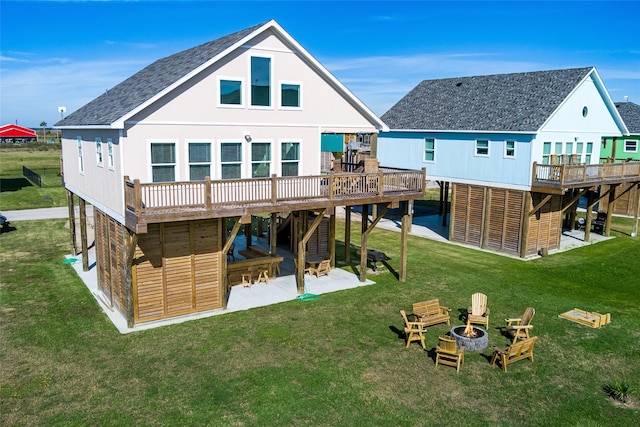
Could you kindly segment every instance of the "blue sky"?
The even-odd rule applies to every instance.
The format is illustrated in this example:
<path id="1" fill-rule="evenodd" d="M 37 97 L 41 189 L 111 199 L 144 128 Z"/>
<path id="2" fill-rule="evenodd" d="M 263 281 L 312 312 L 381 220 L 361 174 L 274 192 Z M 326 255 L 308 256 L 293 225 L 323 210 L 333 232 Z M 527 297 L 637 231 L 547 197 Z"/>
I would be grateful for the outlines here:
<path id="1" fill-rule="evenodd" d="M 425 79 L 595 66 L 614 101 L 628 100 L 640 104 L 640 41 L 636 30 L 640 1 L 572 1 L 566 2 L 536 1 L 465 2 L 461 1 L 247 1 L 2 1 L 0 7 L 0 124 L 16 123 L 35 128 L 44 120 L 50 127 L 60 119 L 59 106 L 65 106 L 70 113 L 157 59 L 271 19 L 277 22 L 378 115 L 382 115 L 419 82 Z"/>

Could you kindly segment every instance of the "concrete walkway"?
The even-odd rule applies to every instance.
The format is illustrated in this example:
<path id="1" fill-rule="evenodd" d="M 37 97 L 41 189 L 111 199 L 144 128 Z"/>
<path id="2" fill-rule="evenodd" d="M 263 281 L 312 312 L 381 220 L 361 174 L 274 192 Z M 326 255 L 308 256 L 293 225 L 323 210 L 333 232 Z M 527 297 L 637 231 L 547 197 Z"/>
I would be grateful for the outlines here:
<path id="1" fill-rule="evenodd" d="M 2 213 L 10 222 L 22 220 L 34 220 L 55 219 L 68 218 L 69 212 L 68 207 L 64 206 L 65 207 L 40 208 L 36 209 L 14 210 L 3 211 Z M 86 213 L 88 217 L 93 215 L 93 205 L 86 205 Z M 76 217 L 79 217 L 79 207 L 75 206 Z"/>

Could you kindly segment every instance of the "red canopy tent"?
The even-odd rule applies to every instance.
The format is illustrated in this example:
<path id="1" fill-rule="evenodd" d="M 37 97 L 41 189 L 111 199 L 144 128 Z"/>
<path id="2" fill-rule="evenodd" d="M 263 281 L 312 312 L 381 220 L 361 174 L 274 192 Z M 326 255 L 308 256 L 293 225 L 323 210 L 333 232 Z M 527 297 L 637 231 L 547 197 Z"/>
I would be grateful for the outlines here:
<path id="1" fill-rule="evenodd" d="M 37 140 L 37 134 L 34 130 L 17 125 L 12 124 L 8 124 L 0 127 L 0 140 L 4 141 L 9 140 L 23 140 L 28 141 L 33 140 Z"/>

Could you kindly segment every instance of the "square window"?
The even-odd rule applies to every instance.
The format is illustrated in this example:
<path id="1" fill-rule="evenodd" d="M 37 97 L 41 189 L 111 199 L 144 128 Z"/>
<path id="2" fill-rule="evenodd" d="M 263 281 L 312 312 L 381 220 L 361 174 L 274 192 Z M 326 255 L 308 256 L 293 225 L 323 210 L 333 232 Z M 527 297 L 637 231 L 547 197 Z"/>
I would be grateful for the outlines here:
<path id="1" fill-rule="evenodd" d="M 638 141 L 636 140 L 625 140 L 624 147 L 624 152 L 634 152 L 632 153 L 638 152 Z"/>
<path id="2" fill-rule="evenodd" d="M 281 84 L 281 107 L 300 107 L 300 84 Z"/>
<path id="3" fill-rule="evenodd" d="M 220 86 L 220 104 L 225 105 L 242 105 L 242 82 L 234 80 L 222 80 L 221 78 L 219 88 Z"/>
<path id="4" fill-rule="evenodd" d="M 489 141 L 487 140 L 476 140 L 475 151 L 475 155 L 478 156 L 489 156 Z"/>

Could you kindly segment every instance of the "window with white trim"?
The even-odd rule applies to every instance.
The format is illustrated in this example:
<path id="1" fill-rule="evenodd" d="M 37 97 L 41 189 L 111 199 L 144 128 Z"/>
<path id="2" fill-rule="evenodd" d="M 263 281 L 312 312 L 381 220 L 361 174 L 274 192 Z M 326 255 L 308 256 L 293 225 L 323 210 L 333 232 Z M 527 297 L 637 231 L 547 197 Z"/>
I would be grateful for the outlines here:
<path id="1" fill-rule="evenodd" d="M 581 163 L 583 154 L 584 144 L 583 142 L 576 142 L 576 153 L 578 156 L 578 163 Z"/>
<path id="2" fill-rule="evenodd" d="M 220 105 L 241 106 L 243 97 L 242 94 L 242 80 L 223 79 L 219 79 L 219 91 L 220 95 L 219 101 Z"/>
<path id="3" fill-rule="evenodd" d="M 426 162 L 434 162 L 435 160 L 435 140 L 432 138 L 425 138 L 424 141 L 424 153 L 423 160 Z"/>
<path id="4" fill-rule="evenodd" d="M 96 163 L 98 167 L 102 167 L 103 165 L 103 156 L 102 141 L 100 137 L 96 137 L 95 139 L 96 155 Z"/>
<path id="5" fill-rule="evenodd" d="M 281 145 L 282 150 L 281 157 L 281 176 L 285 177 L 288 176 L 299 176 L 300 144 L 296 142 L 283 142 Z"/>
<path id="6" fill-rule="evenodd" d="M 114 169 L 114 160 L 113 147 L 113 143 L 112 138 L 107 138 L 108 161 L 108 165 L 109 169 Z"/>
<path id="7" fill-rule="evenodd" d="M 84 172 L 83 153 L 82 142 L 82 138 L 81 136 L 77 136 L 77 152 L 79 163 L 79 172 L 82 174 Z"/>
<path id="8" fill-rule="evenodd" d="M 188 146 L 189 172 L 191 181 L 203 181 L 207 176 L 211 177 L 211 144 L 207 142 L 197 143 L 191 142 Z"/>
<path id="9" fill-rule="evenodd" d="M 256 178 L 269 177 L 271 172 L 271 143 L 264 143 L 258 142 L 251 144 L 251 166 L 252 178 Z"/>
<path id="10" fill-rule="evenodd" d="M 591 162 L 591 157 L 593 149 L 593 142 L 588 142 L 587 141 L 586 146 L 585 163 L 590 164 Z"/>
<path id="11" fill-rule="evenodd" d="M 504 150 L 504 157 L 507 158 L 515 158 L 516 156 L 516 141 L 510 140 L 512 141 L 505 141 Z"/>
<path id="12" fill-rule="evenodd" d="M 624 152 L 631 152 L 635 153 L 638 152 L 638 141 L 636 140 L 625 140 L 624 143 Z"/>
<path id="13" fill-rule="evenodd" d="M 301 108 L 301 84 L 285 83 L 281 83 L 280 87 L 281 107 L 294 108 Z"/>
<path id="14" fill-rule="evenodd" d="M 475 147 L 475 155 L 478 156 L 488 157 L 489 155 L 489 141 L 487 140 L 476 140 Z"/>
<path id="15" fill-rule="evenodd" d="M 265 57 L 251 57 L 251 67 L 250 71 L 251 77 L 251 106 L 262 106 L 266 107 L 271 106 L 271 58 Z"/>
<path id="16" fill-rule="evenodd" d="M 241 179 L 242 157 L 242 143 L 221 143 L 220 149 L 221 175 L 221 179 Z"/>
<path id="17" fill-rule="evenodd" d="M 175 143 L 151 143 L 151 154 L 152 176 L 152 182 L 171 182 L 175 181 L 176 153 Z"/>
<path id="18" fill-rule="evenodd" d="M 551 146 L 551 142 L 545 142 L 544 141 L 543 146 L 542 164 L 550 164 Z"/>

